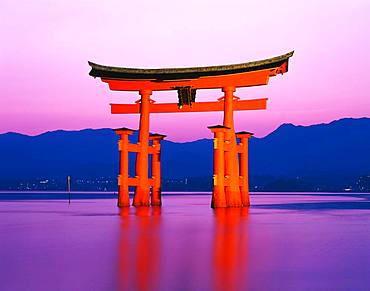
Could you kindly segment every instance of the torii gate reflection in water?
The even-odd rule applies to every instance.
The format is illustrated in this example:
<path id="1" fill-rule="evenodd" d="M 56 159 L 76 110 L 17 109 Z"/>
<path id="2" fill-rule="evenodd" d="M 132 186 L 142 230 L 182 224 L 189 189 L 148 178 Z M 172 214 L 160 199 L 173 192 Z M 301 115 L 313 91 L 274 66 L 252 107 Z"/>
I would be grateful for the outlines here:
<path id="1" fill-rule="evenodd" d="M 118 207 L 130 206 L 129 193 L 129 186 L 134 186 L 135 190 L 133 202 L 133 206 L 161 206 L 161 168 L 160 161 L 161 149 L 160 144 L 165 136 L 158 134 L 149 134 L 149 113 L 167 113 L 224 111 L 223 125 L 210 126 L 209 128 L 214 134 L 214 161 L 213 192 L 211 206 L 215 208 L 220 207 L 243 207 L 250 206 L 248 184 L 248 140 L 253 134 L 249 132 L 234 133 L 233 111 L 238 110 L 257 110 L 266 109 L 267 98 L 248 100 L 243 100 L 233 95 L 237 88 L 254 86 L 267 85 L 270 77 L 287 72 L 289 58 L 294 54 L 291 52 L 284 55 L 264 60 L 231 65 L 189 68 L 143 69 L 112 67 L 104 66 L 89 62 L 92 69 L 89 74 L 94 77 L 100 77 L 103 82 L 108 83 L 110 89 L 120 91 L 138 91 L 141 97 L 135 104 L 111 104 L 111 114 L 127 114 L 140 113 L 139 135 L 138 144 L 130 144 L 128 137 L 134 131 L 127 128 L 120 128 L 115 130 L 120 137 L 119 143 L 120 159 L 118 182 L 119 187 L 118 198 Z M 222 89 L 224 96 L 213 102 L 195 102 L 195 94 L 197 89 Z M 156 103 L 150 97 L 153 91 L 163 91 L 166 90 L 178 90 L 179 103 Z M 136 152 L 136 174 L 134 178 L 130 178 L 128 172 L 128 152 Z M 149 154 L 152 154 L 152 177 L 149 179 Z M 150 200 L 150 187 L 153 193 Z"/>

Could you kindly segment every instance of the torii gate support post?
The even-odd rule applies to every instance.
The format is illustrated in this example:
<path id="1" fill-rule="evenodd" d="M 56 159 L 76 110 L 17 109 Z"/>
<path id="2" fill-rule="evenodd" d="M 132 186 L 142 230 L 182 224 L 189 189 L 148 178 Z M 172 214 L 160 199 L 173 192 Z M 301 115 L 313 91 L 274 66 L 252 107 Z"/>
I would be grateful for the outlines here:
<path id="1" fill-rule="evenodd" d="M 119 156 L 120 156 L 119 163 L 118 189 L 118 207 L 130 207 L 129 192 L 129 186 L 128 179 L 129 175 L 128 166 L 129 161 L 128 160 L 128 153 L 129 141 L 128 137 L 133 133 L 133 130 L 126 128 L 120 128 L 114 130 L 120 138 L 118 142 Z"/>
<path id="2" fill-rule="evenodd" d="M 224 139 L 226 131 L 231 130 L 227 127 L 218 125 L 216 126 L 212 126 L 208 127 L 214 134 L 214 167 L 213 184 L 213 188 L 211 206 L 212 208 L 227 207 L 225 192 L 225 184 L 224 180 L 225 174 L 225 154 L 224 147 L 225 141 Z"/>
<path id="3" fill-rule="evenodd" d="M 160 159 L 161 153 L 161 141 L 166 137 L 165 135 L 155 134 L 151 134 L 149 137 L 150 140 L 152 140 L 152 151 L 153 149 L 152 158 L 152 176 L 153 182 L 151 200 L 151 205 L 154 206 L 160 206 L 162 205 L 161 198 L 161 157 Z"/>
<path id="4" fill-rule="evenodd" d="M 141 90 L 140 93 L 141 97 L 140 110 L 140 121 L 138 147 L 138 151 L 136 159 L 136 175 L 138 180 L 138 184 L 135 189 L 134 199 L 133 204 L 135 206 L 150 206 L 150 188 L 148 174 L 149 174 L 148 169 L 149 142 L 149 111 L 151 90 Z"/>
<path id="5" fill-rule="evenodd" d="M 240 188 L 242 204 L 244 207 L 249 206 L 250 206 L 249 191 L 249 182 L 248 159 L 248 141 L 251 137 L 253 135 L 252 133 L 243 131 L 244 132 L 240 132 L 236 133 L 236 137 L 240 139 L 239 147 L 240 157 L 239 161 L 240 171 Z"/>
<path id="6" fill-rule="evenodd" d="M 225 140 L 227 144 L 225 154 L 225 166 L 226 188 L 226 201 L 228 207 L 241 207 L 242 205 L 240 193 L 239 182 L 239 174 L 238 153 L 234 128 L 233 111 L 233 106 L 235 87 L 229 86 L 222 89 L 224 93 L 224 120 L 223 125 L 226 127 L 231 128 L 225 132 Z"/>

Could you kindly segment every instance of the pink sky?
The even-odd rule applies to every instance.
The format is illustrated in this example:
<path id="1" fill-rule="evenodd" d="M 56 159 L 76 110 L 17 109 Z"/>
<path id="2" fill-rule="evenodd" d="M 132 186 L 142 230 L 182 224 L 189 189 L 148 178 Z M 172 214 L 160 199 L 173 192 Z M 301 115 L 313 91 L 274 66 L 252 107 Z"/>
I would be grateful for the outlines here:
<path id="1" fill-rule="evenodd" d="M 11 131 L 30 134 L 36 134 L 50 130 L 113 127 L 138 127 L 138 116 L 110 115 L 110 102 L 130 103 L 138 99 L 137 93 L 111 92 L 106 85 L 88 75 L 89 69 L 88 60 L 107 65 L 131 67 L 176 67 L 227 64 L 267 58 L 295 50 L 295 55 L 291 58 L 289 72 L 283 76 L 271 78 L 269 86 L 239 89 L 235 94 L 242 98 L 268 97 L 268 111 L 242 111 L 235 114 L 235 130 L 246 130 L 255 132 L 257 136 L 264 136 L 284 122 L 305 125 L 326 122 L 344 117 L 370 117 L 369 75 L 370 61 L 370 0 L 296 1 L 194 0 L 178 1 L 168 0 L 148 1 L 80 1 L 76 0 L 54 1 L 45 0 L 20 2 L 16 1 L 2 0 L 0 6 L 0 133 Z M 166 134 L 170 140 L 182 141 L 212 136 L 206 126 L 222 123 L 222 113 L 207 113 L 185 114 L 153 114 L 151 118 L 151 131 Z M 197 90 L 197 101 L 214 100 L 222 95 L 221 91 L 213 90 L 205 91 Z M 153 97 L 158 102 L 177 101 L 175 92 L 154 92 Z"/>

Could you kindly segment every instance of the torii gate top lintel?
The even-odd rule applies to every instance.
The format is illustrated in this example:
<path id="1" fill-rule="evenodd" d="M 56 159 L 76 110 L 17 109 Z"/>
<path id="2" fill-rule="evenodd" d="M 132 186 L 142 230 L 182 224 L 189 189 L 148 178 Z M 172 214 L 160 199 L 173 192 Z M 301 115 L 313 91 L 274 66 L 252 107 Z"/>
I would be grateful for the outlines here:
<path id="1" fill-rule="evenodd" d="M 111 90 L 126 91 L 136 91 L 149 90 L 153 91 L 172 90 L 183 87 L 190 87 L 193 89 L 210 89 L 230 87 L 245 87 L 263 85 L 268 83 L 269 77 L 284 73 L 288 71 L 288 61 L 295 51 L 293 51 L 283 55 L 263 60 L 238 64 L 215 66 L 202 67 L 180 68 L 146 69 L 117 67 L 105 66 L 89 62 L 91 67 L 90 76 L 101 78 L 103 82 L 107 82 Z"/>

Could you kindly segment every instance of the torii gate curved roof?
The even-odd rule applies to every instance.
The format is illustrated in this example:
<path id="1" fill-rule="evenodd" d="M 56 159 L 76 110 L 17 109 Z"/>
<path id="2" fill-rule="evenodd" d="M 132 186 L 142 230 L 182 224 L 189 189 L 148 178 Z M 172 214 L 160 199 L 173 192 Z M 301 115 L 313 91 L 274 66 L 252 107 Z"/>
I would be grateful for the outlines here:
<path id="1" fill-rule="evenodd" d="M 90 76 L 101 78 L 103 82 L 108 83 L 111 90 L 121 90 L 125 91 L 149 89 L 152 90 L 172 90 L 177 87 L 186 86 L 190 86 L 196 89 L 205 89 L 218 88 L 227 86 L 244 87 L 262 85 L 267 84 L 269 77 L 278 74 L 282 74 L 288 71 L 288 61 L 295 51 L 293 51 L 283 55 L 267 59 L 237 64 L 215 66 L 178 68 L 145 69 L 135 68 L 115 67 L 100 65 L 92 62 L 88 62 L 91 67 Z"/>

